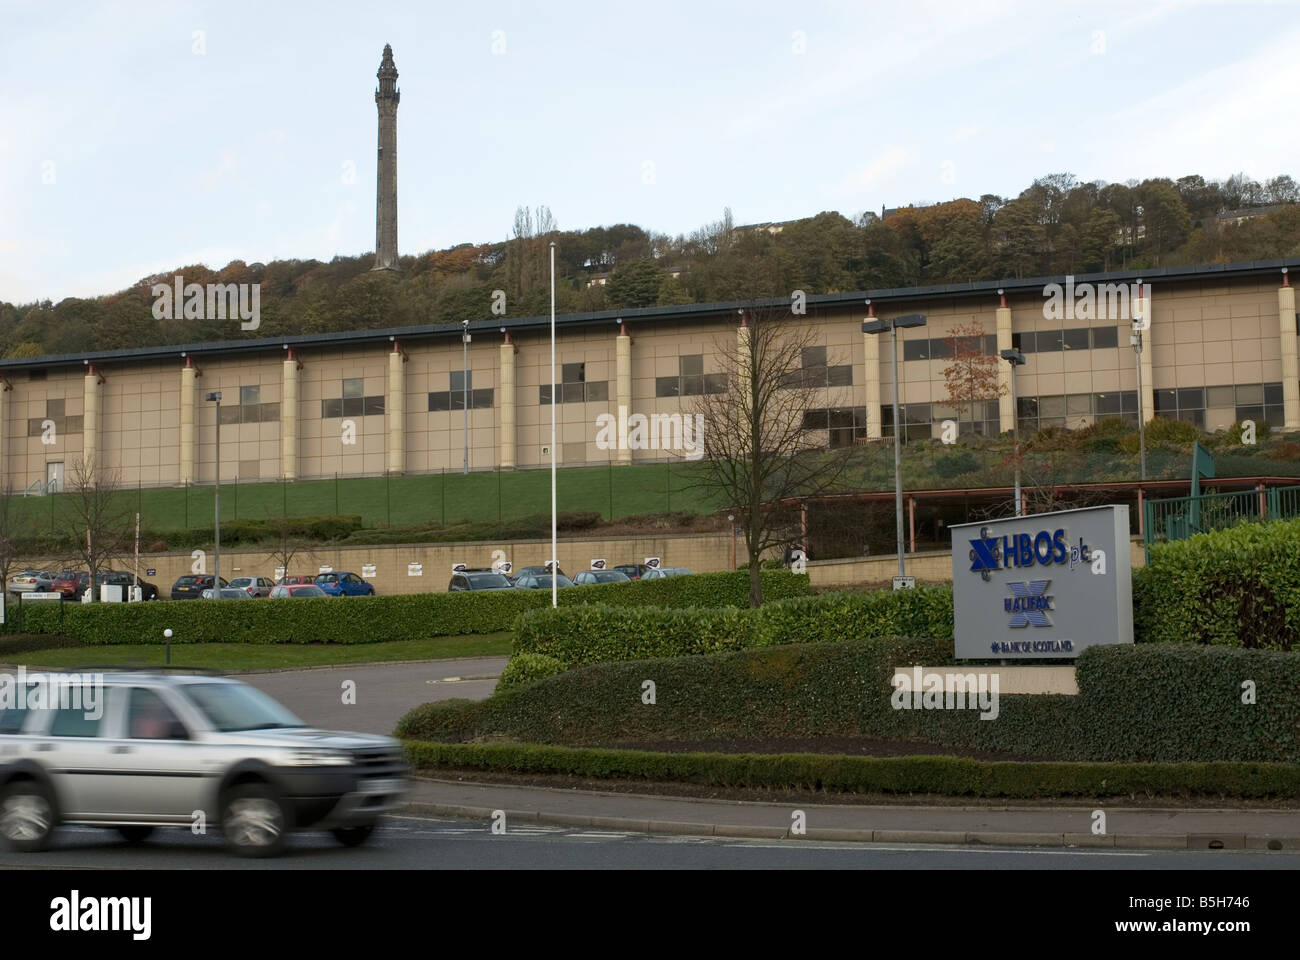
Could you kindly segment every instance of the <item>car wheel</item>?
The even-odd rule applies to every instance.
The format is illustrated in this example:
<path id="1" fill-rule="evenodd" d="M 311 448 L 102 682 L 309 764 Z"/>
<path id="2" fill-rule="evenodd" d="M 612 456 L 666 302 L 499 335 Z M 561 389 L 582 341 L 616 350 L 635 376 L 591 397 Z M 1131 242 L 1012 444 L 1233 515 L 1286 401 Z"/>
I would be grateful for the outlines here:
<path id="1" fill-rule="evenodd" d="M 222 806 L 221 828 L 228 848 L 237 855 L 249 857 L 269 857 L 279 855 L 285 848 L 290 827 L 288 812 L 275 790 L 264 784 L 248 784 L 232 788 L 225 796 Z"/>
<path id="2" fill-rule="evenodd" d="M 156 827 L 147 825 L 126 825 L 115 828 L 122 837 L 126 842 L 134 844 L 139 843 L 144 841 L 155 832 Z"/>
<path id="3" fill-rule="evenodd" d="M 345 846 L 350 847 L 357 847 L 363 844 L 373 833 L 376 825 L 372 823 L 363 825 L 335 828 L 331 832 L 335 839 Z"/>
<path id="4" fill-rule="evenodd" d="M 11 785 L 0 794 L 0 835 L 12 849 L 22 852 L 35 852 L 44 848 L 48 843 L 58 819 L 52 794 L 47 787 L 35 781 L 23 780 Z"/>

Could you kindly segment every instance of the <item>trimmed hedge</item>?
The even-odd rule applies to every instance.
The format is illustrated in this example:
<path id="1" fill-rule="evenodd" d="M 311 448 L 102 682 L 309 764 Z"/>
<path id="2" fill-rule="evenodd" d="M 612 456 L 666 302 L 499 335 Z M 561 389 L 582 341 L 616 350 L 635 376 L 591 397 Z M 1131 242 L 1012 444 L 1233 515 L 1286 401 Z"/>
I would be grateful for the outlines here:
<path id="1" fill-rule="evenodd" d="M 326 643 L 350 644 L 419 639 L 448 635 L 492 633 L 509 630 L 522 612 L 549 607 L 551 598 L 548 590 L 503 590 L 495 591 L 287 600 L 204 600 L 123 604 L 64 604 L 62 631 L 82 644 L 163 643 L 162 630 L 174 630 L 173 642 Z M 705 592 L 717 598 L 747 594 L 748 580 L 746 573 L 700 574 L 703 584 L 689 584 L 695 577 L 563 589 L 559 594 L 561 604 L 582 608 L 592 603 L 674 603 L 678 597 L 694 598 Z M 25 628 L 34 633 L 58 633 L 60 612 L 57 605 L 32 605 L 24 610 Z M 807 576 L 781 572 L 763 576 L 774 593 L 789 595 L 808 591 Z"/>
<path id="2" fill-rule="evenodd" d="M 553 658 L 539 654 L 524 653 L 511 658 L 500 676 L 496 690 L 498 692 L 551 676 L 561 672 L 565 669 L 563 664 Z"/>
<path id="3" fill-rule="evenodd" d="M 584 777 L 691 783 L 726 788 L 822 791 L 1019 798 L 1112 797 L 1143 795 L 1189 795 L 1242 798 L 1294 797 L 1300 790 L 1300 766 L 1292 764 L 1196 763 L 1160 764 L 994 762 L 931 756 L 878 758 L 801 754 L 772 755 L 689 753 L 672 754 L 625 750 L 586 749 L 518 744 L 448 744 L 407 741 L 406 758 L 415 767 L 425 769 L 446 767 L 528 774 L 570 774 Z"/>
<path id="4" fill-rule="evenodd" d="M 780 644 L 841 641 L 847 637 L 928 636 L 951 640 L 953 633 L 951 587 L 924 587 L 908 591 L 840 592 L 786 599 L 756 609 L 700 608 L 672 609 L 596 605 L 529 611 L 516 624 L 515 653 L 542 653 L 570 665 L 702 654 Z"/>
<path id="5" fill-rule="evenodd" d="M 893 669 L 918 664 L 941 673 L 997 672 L 997 667 L 943 666 L 951 650 L 947 641 L 892 639 L 751 648 L 739 652 L 582 666 L 479 702 L 447 701 L 422 705 L 401 718 L 397 736 L 453 742 L 507 739 L 534 743 L 595 746 L 613 743 L 778 738 L 862 737 L 919 742 L 918 750 L 959 748 L 1062 761 L 1300 762 L 1300 660 L 1285 653 L 1190 646 L 1107 646 L 1088 648 L 1078 660 L 1079 695 L 1000 695 L 996 718 L 984 720 L 977 709 L 895 709 L 891 703 Z M 656 683 L 656 704 L 641 703 L 642 682 Z M 1256 703 L 1242 703 L 1243 681 L 1253 680 Z"/>
<path id="6" fill-rule="evenodd" d="M 1288 650 L 1300 649 L 1300 519 L 1262 523 L 1247 523 L 1151 548 L 1149 565 L 1134 574 L 1134 624 L 1136 637 L 1145 642 L 1193 642 L 1241 647 Z"/>

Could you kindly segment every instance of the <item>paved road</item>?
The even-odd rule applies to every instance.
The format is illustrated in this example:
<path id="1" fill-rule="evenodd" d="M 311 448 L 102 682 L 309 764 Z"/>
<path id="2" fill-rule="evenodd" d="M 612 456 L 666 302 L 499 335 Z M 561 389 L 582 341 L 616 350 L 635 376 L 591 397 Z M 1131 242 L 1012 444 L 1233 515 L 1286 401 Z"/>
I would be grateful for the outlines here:
<path id="1" fill-rule="evenodd" d="M 240 679 L 270 694 L 310 725 L 325 728 L 390 735 L 401 716 L 414 707 L 430 701 L 456 698 L 485 699 L 492 694 L 496 679 L 447 682 L 448 677 L 498 677 L 507 662 L 506 656 L 354 666 L 240 675 Z M 355 683 L 355 704 L 343 703 L 343 685 L 346 680 Z"/>
<path id="2" fill-rule="evenodd" d="M 128 846 L 110 831 L 78 827 L 62 827 L 50 850 L 33 856 L 0 851 L 0 868 L 157 869 L 822 869 L 1105 870 L 1216 869 L 1230 870 L 1297 869 L 1300 857 L 1290 853 L 1238 851 L 1077 851 L 923 845 L 855 844 L 799 840 L 757 841 L 630 834 L 508 823 L 505 835 L 492 835 L 487 822 L 398 817 L 390 820 L 365 848 L 345 849 L 324 834 L 295 835 L 288 855 L 272 860 L 245 860 L 227 855 L 217 835 L 195 836 L 182 829 L 161 830 L 143 846 Z"/>

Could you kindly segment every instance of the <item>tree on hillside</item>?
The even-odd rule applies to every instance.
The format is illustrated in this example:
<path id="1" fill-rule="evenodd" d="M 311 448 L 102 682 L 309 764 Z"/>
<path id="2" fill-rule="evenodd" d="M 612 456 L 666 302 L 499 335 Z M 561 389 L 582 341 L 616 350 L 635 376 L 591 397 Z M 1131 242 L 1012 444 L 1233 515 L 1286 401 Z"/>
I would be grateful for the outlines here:
<path id="1" fill-rule="evenodd" d="M 100 575 L 110 569 L 113 562 L 127 555 L 134 538 L 134 513 L 128 499 L 119 495 L 119 473 L 92 457 L 79 457 L 72 463 L 70 483 L 66 484 L 59 526 L 71 549 L 70 560 L 89 572 L 92 602 L 97 602 Z"/>
<path id="2" fill-rule="evenodd" d="M 998 356 L 986 352 L 983 348 L 983 328 L 976 320 L 954 325 L 944 340 L 951 356 L 951 362 L 942 372 L 947 390 L 944 403 L 957 409 L 959 421 L 969 419 L 978 421 L 983 419 L 975 416 L 976 405 L 983 401 L 1000 398 L 1006 391 L 1005 385 L 999 382 L 999 364 L 1003 362 Z"/>
<path id="3" fill-rule="evenodd" d="M 792 498 L 817 496 L 833 490 L 843 472 L 852 447 L 825 451 L 824 433 L 807 428 L 810 414 L 843 405 L 842 398 L 831 399 L 828 371 L 832 361 L 815 342 L 815 332 L 791 312 L 788 299 L 773 307 L 772 300 L 751 295 L 741 313 L 741 333 L 716 345 L 716 354 L 726 378 L 726 391 L 699 395 L 691 410 L 702 418 L 703 458 L 696 468 L 694 485 L 714 501 L 731 505 L 742 532 L 750 573 L 749 606 L 762 605 L 760 567 L 764 552 L 791 542 L 787 522 Z M 770 267 L 757 260 L 749 265 L 750 290 L 769 295 L 777 285 L 771 282 Z"/>

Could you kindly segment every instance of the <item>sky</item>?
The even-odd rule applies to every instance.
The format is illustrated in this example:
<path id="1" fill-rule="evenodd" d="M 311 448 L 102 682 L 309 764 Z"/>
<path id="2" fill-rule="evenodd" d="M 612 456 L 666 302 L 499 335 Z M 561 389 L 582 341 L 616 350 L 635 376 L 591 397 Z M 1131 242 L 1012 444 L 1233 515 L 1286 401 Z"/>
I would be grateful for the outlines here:
<path id="1" fill-rule="evenodd" d="M 1300 25 L 1295 3 L 1083 2 L 1040 0 L 729 2 L 381 2 L 119 0 L 97 3 L 0 0 L 0 303 L 116 293 L 149 275 L 188 265 L 363 254 L 374 250 L 377 119 L 373 96 L 383 45 L 392 43 L 402 97 L 398 113 L 398 243 L 402 255 L 508 238 L 517 206 L 548 205 L 562 230 L 630 222 L 660 233 L 687 233 L 731 210 L 737 224 L 789 220 L 832 210 L 845 214 L 988 193 L 1014 197 L 1038 176 L 1069 171 L 1084 181 L 1160 177 L 1300 174 L 1300 131 L 1291 104 L 1300 83 Z"/>

